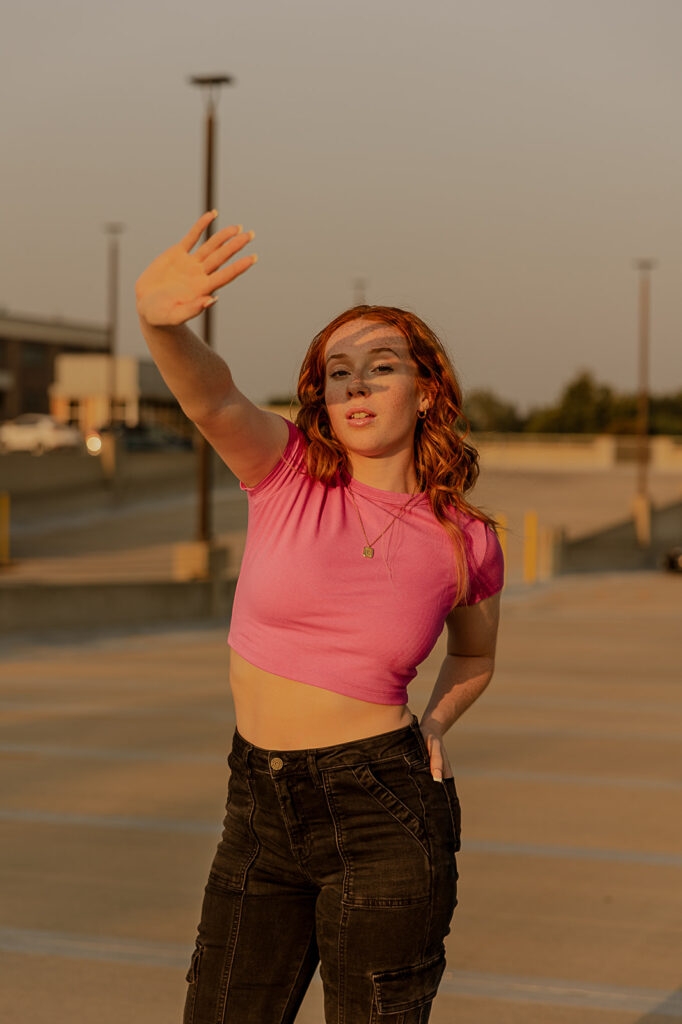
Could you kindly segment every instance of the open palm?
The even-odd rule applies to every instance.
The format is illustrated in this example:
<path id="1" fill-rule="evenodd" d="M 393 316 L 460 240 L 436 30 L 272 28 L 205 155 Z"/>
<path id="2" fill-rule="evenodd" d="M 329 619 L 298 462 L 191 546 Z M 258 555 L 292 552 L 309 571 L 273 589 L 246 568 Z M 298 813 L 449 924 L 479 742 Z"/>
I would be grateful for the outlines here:
<path id="1" fill-rule="evenodd" d="M 242 232 L 241 227 L 229 226 L 215 233 L 194 252 L 191 251 L 216 215 L 212 210 L 200 217 L 181 241 L 163 252 L 149 265 L 136 282 L 137 313 L 148 323 L 155 326 L 179 325 L 195 317 L 214 301 L 211 294 L 243 273 L 256 262 L 256 255 L 243 257 L 228 265 L 224 265 L 254 237 L 254 232 Z"/>

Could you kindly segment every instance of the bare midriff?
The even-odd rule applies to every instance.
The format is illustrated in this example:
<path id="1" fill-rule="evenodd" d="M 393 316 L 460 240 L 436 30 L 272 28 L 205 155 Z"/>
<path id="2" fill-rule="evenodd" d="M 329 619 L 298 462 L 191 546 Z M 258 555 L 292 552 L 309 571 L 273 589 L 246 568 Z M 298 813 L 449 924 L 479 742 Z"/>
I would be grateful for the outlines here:
<path id="1" fill-rule="evenodd" d="M 335 745 L 399 729 L 411 723 L 412 715 L 407 705 L 390 705 L 371 703 L 264 671 L 247 661 L 234 651 L 230 649 L 230 680 L 235 708 L 237 729 L 244 738 L 255 745 L 270 750 L 303 749 Z"/>

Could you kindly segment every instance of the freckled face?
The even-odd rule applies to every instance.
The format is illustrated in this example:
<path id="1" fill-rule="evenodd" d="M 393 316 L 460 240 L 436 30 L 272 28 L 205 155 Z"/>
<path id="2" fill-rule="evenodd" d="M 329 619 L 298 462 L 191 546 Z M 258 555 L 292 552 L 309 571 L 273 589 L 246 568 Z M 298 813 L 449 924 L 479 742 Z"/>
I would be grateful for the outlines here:
<path id="1" fill-rule="evenodd" d="M 343 325 L 334 332 L 327 342 L 325 353 L 326 366 L 325 399 L 331 426 L 336 436 L 349 451 L 365 455 L 392 454 L 412 446 L 418 409 L 428 406 L 425 394 L 417 386 L 416 365 L 411 357 L 406 339 L 397 328 L 382 322 L 359 319 Z"/>

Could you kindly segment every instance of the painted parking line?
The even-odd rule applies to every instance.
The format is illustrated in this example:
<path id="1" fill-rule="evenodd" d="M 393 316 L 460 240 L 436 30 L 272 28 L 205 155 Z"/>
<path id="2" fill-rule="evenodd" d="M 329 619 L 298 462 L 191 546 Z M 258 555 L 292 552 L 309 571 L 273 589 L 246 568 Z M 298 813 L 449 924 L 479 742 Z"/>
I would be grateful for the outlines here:
<path id="1" fill-rule="evenodd" d="M 669 732 L 661 729 L 634 728 L 618 723 L 607 726 L 592 725 L 558 726 L 525 723 L 495 722 L 469 722 L 460 727 L 461 733 L 481 735 L 503 735 L 511 739 L 517 737 L 536 737 L 540 739 L 597 739 L 603 742 L 644 741 L 659 743 L 668 742 L 679 744 L 680 730 L 674 730 Z"/>
<path id="2" fill-rule="evenodd" d="M 97 815 L 40 811 L 28 811 L 16 809 L 0 809 L 0 823 L 20 822 L 26 824 L 68 826 L 83 826 L 91 828 L 109 828 L 138 831 L 169 832 L 191 834 L 213 834 L 221 832 L 222 824 L 217 820 L 212 822 L 113 815 Z"/>
<path id="3" fill-rule="evenodd" d="M 206 754 L 143 749 L 103 747 L 77 747 L 65 744 L 0 742 L 0 754 L 32 755 L 39 757 L 47 757 L 106 760 L 133 760 L 167 762 L 175 760 L 183 762 L 210 763 L 226 762 L 227 754 Z M 577 773 L 518 771 L 510 769 L 480 769 L 456 767 L 456 778 L 467 778 L 532 782 L 539 782 L 596 786 L 612 786 L 624 788 L 681 790 L 682 780 L 623 776 L 587 775 Z"/>
<path id="4" fill-rule="evenodd" d="M 496 781 L 540 783 L 594 787 L 612 787 L 632 790 L 637 789 L 678 791 L 682 790 L 682 780 L 646 778 L 584 775 L 569 773 L 516 771 L 512 770 L 458 769 L 455 764 L 454 769 L 456 779 L 476 779 Z"/>
<path id="5" fill-rule="evenodd" d="M 521 738 L 544 740 L 585 740 L 596 739 L 603 743 L 619 743 L 633 741 L 679 744 L 680 730 L 667 731 L 663 729 L 639 728 L 620 723 L 601 726 L 583 725 L 549 725 L 507 722 L 476 722 L 464 723 L 459 727 L 460 735 L 503 736 L 510 740 Z M 124 706 L 114 703 L 42 703 L 5 700 L 0 712 L 26 715 L 28 721 L 45 718 L 65 722 L 80 717 L 108 720 L 132 718 L 136 719 L 147 718 L 161 719 L 175 717 L 234 723 L 234 714 L 229 708 L 213 706 L 189 709 L 184 705 L 168 708 L 150 706 L 138 707 Z"/>
<path id="6" fill-rule="evenodd" d="M 580 1008 L 586 1010 L 635 1012 L 675 1018 L 682 1012 L 682 993 L 640 988 L 621 987 L 576 981 L 488 974 L 481 972 L 446 970 L 439 990 L 449 994 L 508 1002 Z"/>
<path id="7" fill-rule="evenodd" d="M 651 851 L 614 849 L 521 843 L 500 842 L 488 840 L 463 839 L 461 856 L 476 853 L 510 856 L 631 863 L 648 866 L 661 866 L 682 867 L 682 854 Z M 217 820 L 212 822 L 115 815 L 98 815 L 0 808 L 0 822 L 42 825 L 68 826 L 193 834 L 218 834 L 223 824 Z"/>
<path id="8" fill-rule="evenodd" d="M 152 751 L 145 749 L 85 747 L 81 748 L 57 744 L 0 742 L 0 754 L 89 760 L 136 761 L 160 763 L 226 764 L 227 755 L 161 751 Z M 458 768 L 454 765 L 456 779 L 474 779 L 498 781 L 540 783 L 597 787 L 613 787 L 634 790 L 682 791 L 682 780 L 632 777 L 583 775 L 570 773 Z"/>
<path id="9" fill-rule="evenodd" d="M 570 979 L 552 979 L 537 977 L 524 977 L 445 969 L 438 992 L 449 995 L 508 1002 L 589 1009 L 634 1012 L 673 1017 L 682 1013 L 682 993 L 662 990 L 604 985 Z M 187 944 L 157 943 L 116 937 L 75 935 L 63 932 L 10 928 L 0 928 L 0 951 L 28 955 L 52 956 L 141 966 L 185 969 L 189 961 L 193 943 L 189 938 Z M 312 982 L 321 985 L 319 966 Z"/>
<path id="10" fill-rule="evenodd" d="M 26 743 L 0 743 L 0 754 L 72 759 L 127 761 L 140 761 L 158 763 L 168 763 L 225 764 L 228 756 L 195 753 L 152 751 L 145 749 L 85 747 L 81 748 L 66 745 Z"/>
<path id="11" fill-rule="evenodd" d="M 558 845 L 515 843 L 484 840 L 467 840 L 462 838 L 462 853 L 481 853 L 497 855 L 596 861 L 604 861 L 614 863 L 630 863 L 651 866 L 656 865 L 661 866 L 682 867 L 682 854 L 650 851 L 579 847 L 570 847 Z"/>
<path id="12" fill-rule="evenodd" d="M 551 710 L 596 711 L 607 711 L 609 715 L 622 714 L 672 714 L 682 715 L 682 701 L 660 702 L 648 702 L 640 700 L 627 700 L 592 698 L 567 697 L 541 693 L 526 697 L 519 697 L 499 693 L 487 699 L 487 709 L 493 711 L 497 707 L 534 710 L 539 709 Z"/>
<path id="13" fill-rule="evenodd" d="M 116 937 L 75 935 L 54 931 L 0 927 L 0 948 L 3 952 L 62 957 L 156 967 L 180 968 L 189 961 L 193 938 L 188 937 L 188 944 L 153 943 Z"/>
<path id="14" fill-rule="evenodd" d="M 220 706 L 187 707 L 184 703 L 177 706 L 145 706 L 127 705 L 117 702 L 100 701 L 96 702 L 82 701 L 39 702 L 22 700 L 5 699 L 0 701 L 0 713 L 29 715 L 36 719 L 43 717 L 58 718 L 65 720 L 75 717 L 137 718 L 150 717 L 161 719 L 169 717 L 178 717 L 202 720 L 234 722 L 234 714 L 227 705 L 227 701 L 221 702 Z"/>

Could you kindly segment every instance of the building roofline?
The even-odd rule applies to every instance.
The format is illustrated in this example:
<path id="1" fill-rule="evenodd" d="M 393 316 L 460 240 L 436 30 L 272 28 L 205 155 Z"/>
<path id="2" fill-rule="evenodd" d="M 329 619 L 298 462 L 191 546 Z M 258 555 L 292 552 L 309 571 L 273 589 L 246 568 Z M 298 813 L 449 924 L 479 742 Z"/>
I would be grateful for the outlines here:
<path id="1" fill-rule="evenodd" d="M 82 322 L 59 316 L 50 317 L 10 313 L 5 309 L 0 308 L 0 338 L 11 338 L 26 341 L 35 341 L 50 344 L 85 346 L 91 347 L 95 350 L 102 350 L 108 348 L 109 340 L 108 328 L 104 325 Z"/>

